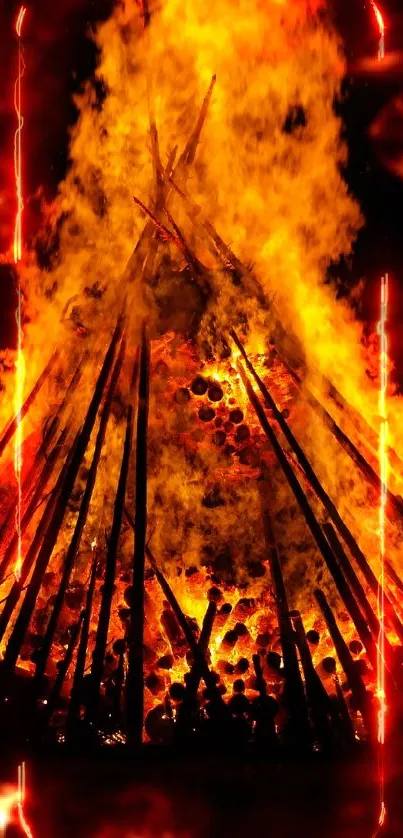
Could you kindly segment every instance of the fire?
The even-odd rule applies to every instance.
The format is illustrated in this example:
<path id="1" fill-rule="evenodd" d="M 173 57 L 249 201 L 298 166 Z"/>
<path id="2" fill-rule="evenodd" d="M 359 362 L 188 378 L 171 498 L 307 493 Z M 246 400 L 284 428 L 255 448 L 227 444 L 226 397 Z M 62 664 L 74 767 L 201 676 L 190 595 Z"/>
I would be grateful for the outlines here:
<path id="1" fill-rule="evenodd" d="M 22 422 L 20 413 L 23 402 L 25 375 L 25 361 L 23 351 L 22 311 L 21 288 L 18 280 L 18 298 L 16 314 L 17 336 L 16 381 L 14 403 L 18 423 L 15 437 L 14 450 L 14 466 L 17 485 L 17 498 L 15 523 L 18 536 L 17 554 L 14 571 L 16 578 L 20 576 L 22 560 L 21 518 L 22 504 L 21 476 L 22 472 Z M 23 25 L 26 13 L 26 6 L 21 6 L 17 19 L 15 28 L 18 40 L 18 69 L 16 81 L 14 102 L 17 119 L 17 127 L 14 142 L 14 163 L 17 207 L 14 236 L 14 261 L 17 266 L 22 257 L 22 228 L 23 206 L 22 165 L 22 133 L 24 121 L 22 109 L 22 82 L 25 66 L 22 53 L 21 39 Z"/>
<path id="2" fill-rule="evenodd" d="M 379 533 L 380 569 L 378 599 L 378 616 L 380 628 L 378 642 L 377 665 L 377 696 L 379 701 L 378 722 L 378 741 L 380 749 L 380 788 L 381 810 L 379 824 L 383 825 L 386 814 L 384 798 L 384 764 L 385 722 L 387 710 L 385 682 L 385 608 L 384 595 L 385 573 L 386 537 L 385 529 L 386 519 L 385 513 L 387 501 L 389 464 L 388 459 L 388 419 L 386 402 L 388 383 L 388 340 L 387 331 L 389 282 L 387 274 L 381 281 L 380 319 L 379 324 L 380 348 L 380 374 L 379 411 L 381 422 L 379 440 L 379 456 L 381 487 L 381 491 L 379 507 Z"/>
<path id="3" fill-rule="evenodd" d="M 379 45 L 378 58 L 380 61 L 384 59 L 385 55 L 385 23 L 383 15 L 379 7 L 375 2 L 375 0 L 370 0 L 379 29 L 380 37 Z"/>

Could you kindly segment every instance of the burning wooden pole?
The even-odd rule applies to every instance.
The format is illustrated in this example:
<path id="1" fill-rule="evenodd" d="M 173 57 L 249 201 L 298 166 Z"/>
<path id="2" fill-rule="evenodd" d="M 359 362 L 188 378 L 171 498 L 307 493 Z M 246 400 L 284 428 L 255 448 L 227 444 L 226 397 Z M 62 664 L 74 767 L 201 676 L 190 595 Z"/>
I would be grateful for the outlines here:
<path id="1" fill-rule="evenodd" d="M 290 445 L 309 484 L 325 508 L 336 528 L 346 543 L 373 592 L 377 597 L 379 589 L 379 582 L 369 565 L 367 560 L 351 532 L 339 514 L 335 506 L 322 486 L 310 464 L 288 425 L 265 386 L 251 364 L 241 343 L 233 330 L 231 336 L 245 360 L 246 365 L 257 383 L 265 401 L 277 421 L 282 432 Z M 329 545 L 323 534 L 300 484 L 269 422 L 261 404 L 246 375 L 241 364 L 238 364 L 239 371 L 250 400 L 265 433 L 271 443 L 285 475 L 299 504 L 314 538 L 326 561 L 331 552 Z M 384 597 L 386 613 L 391 624 L 403 643 L 403 626 L 385 592 Z"/>
<path id="2" fill-rule="evenodd" d="M 54 448 L 49 456 L 47 451 L 60 425 L 60 418 L 69 399 L 78 384 L 81 374 L 82 361 L 81 360 L 71 380 L 66 394 L 55 415 L 45 424 L 42 442 L 35 454 L 34 460 L 28 472 L 24 478 L 21 491 L 25 503 L 29 502 L 32 486 L 35 482 L 34 489 L 37 500 L 31 507 L 35 510 L 42 490 L 50 475 L 47 468 L 48 459 L 56 452 Z M 18 537 L 15 531 L 15 506 L 17 499 L 16 494 L 12 501 L 0 528 L 0 551 L 12 528 L 15 543 L 12 548 L 13 553 L 17 546 Z M 21 523 L 21 535 L 23 535 L 28 522 L 23 516 Z M 5 555 L 0 565 L 0 581 L 4 575 L 2 569 Z M 42 473 L 38 473 L 42 463 Z M 41 476 L 45 472 L 44 478 Z M 38 487 L 40 483 L 42 488 Z M 9 543 L 6 548 L 9 549 Z"/>
<path id="3" fill-rule="evenodd" d="M 42 471 L 38 478 L 34 491 L 21 520 L 21 533 L 24 534 L 37 510 L 43 495 L 44 490 L 48 483 L 52 475 L 60 454 L 64 447 L 68 437 L 69 428 L 65 427 L 62 431 L 55 445 L 45 463 Z M 13 536 L 5 550 L 0 565 L 0 583 L 4 579 L 8 569 L 13 560 L 18 544 L 18 533 L 14 532 Z M 23 567 L 20 571 L 23 572 Z"/>
<path id="4" fill-rule="evenodd" d="M 35 673 L 33 690 L 34 694 L 40 691 L 42 680 L 44 674 L 64 600 L 66 591 L 69 584 L 74 564 L 80 545 L 83 532 L 86 522 L 97 475 L 98 467 L 105 439 L 113 398 L 125 356 L 126 346 L 124 337 L 112 372 L 102 411 L 92 459 L 87 479 L 86 485 L 73 535 L 67 551 L 58 590 L 50 618 L 45 633 L 42 645 L 39 651 Z"/>
<path id="5" fill-rule="evenodd" d="M 10 619 L 21 595 L 24 585 L 28 577 L 37 556 L 38 551 L 51 520 L 53 512 L 63 484 L 65 480 L 67 471 L 75 451 L 78 436 L 76 437 L 60 473 L 55 486 L 50 494 L 43 513 L 36 529 L 35 534 L 25 556 L 23 561 L 19 578 L 15 580 L 6 599 L 4 607 L 0 617 L 0 640 L 2 639 L 7 628 Z"/>
<path id="6" fill-rule="evenodd" d="M 361 713 L 368 735 L 372 741 L 374 738 L 374 716 L 365 686 L 359 673 L 346 643 L 339 629 L 332 610 L 322 589 L 315 589 L 315 596 L 325 619 L 326 623 L 338 657 L 347 678 L 352 694 L 354 705 Z"/>
<path id="7" fill-rule="evenodd" d="M 289 372 L 293 379 L 298 385 L 304 393 L 304 397 L 331 432 L 335 438 L 353 462 L 378 493 L 381 491 L 381 480 L 377 473 L 350 439 L 342 430 L 319 400 L 312 392 L 307 385 L 293 368 L 279 355 L 280 360 Z M 403 501 L 391 492 L 388 487 L 387 492 L 388 504 L 387 511 L 391 520 L 396 519 L 396 514 L 403 515 Z M 391 508 L 395 511 L 391 514 Z"/>
<path id="8" fill-rule="evenodd" d="M 147 525 L 147 451 L 148 429 L 149 396 L 150 345 L 145 326 L 143 331 L 139 365 L 139 378 L 137 416 L 135 499 L 135 543 L 133 563 L 133 592 L 131 608 L 130 626 L 128 636 L 128 669 L 126 687 L 126 710 L 128 741 L 131 746 L 140 747 L 142 740 L 144 713 L 144 594 L 145 556 Z"/>
<path id="9" fill-rule="evenodd" d="M 332 710 L 328 694 L 314 666 L 301 615 L 299 611 L 292 611 L 290 615 L 295 633 L 295 637 L 302 665 L 304 675 L 306 692 L 309 706 L 312 714 L 312 719 L 318 740 L 322 748 L 327 750 L 333 742 L 331 719 L 332 715 Z"/>
<path id="10" fill-rule="evenodd" d="M 162 590 L 170 606 L 185 637 L 194 660 L 200 669 L 202 677 L 207 687 L 219 696 L 219 701 L 222 706 L 222 699 L 218 692 L 215 679 L 211 672 L 207 663 L 205 654 L 199 645 L 185 615 L 182 610 L 169 584 L 161 570 L 157 566 L 156 561 L 149 547 L 146 547 L 147 557 L 153 569 Z"/>
<path id="11" fill-rule="evenodd" d="M 285 698 L 287 707 L 289 711 L 292 728 L 292 736 L 304 747 L 311 745 L 311 734 L 308 717 L 307 704 L 297 656 L 293 629 L 290 617 L 287 596 L 274 532 L 269 512 L 265 510 L 264 515 L 264 523 L 266 540 L 275 595 L 286 683 L 285 688 L 286 693 Z"/>
<path id="12" fill-rule="evenodd" d="M 42 731 L 46 729 L 58 704 L 65 679 L 67 675 L 72 659 L 84 618 L 84 609 L 80 614 L 79 620 L 73 626 L 67 648 L 64 657 L 60 663 L 57 676 L 55 681 L 42 717 L 40 721 L 40 730 Z"/>
<path id="13" fill-rule="evenodd" d="M 12 438 L 21 422 L 27 414 L 41 388 L 49 377 L 59 353 L 56 350 L 52 355 L 49 361 L 21 408 L 18 414 L 14 417 L 12 419 L 3 431 L 0 438 L 0 458 Z"/>
<path id="14" fill-rule="evenodd" d="M 205 657 L 208 649 L 217 610 L 217 606 L 214 601 L 210 601 L 205 614 L 198 644 L 200 650 Z M 185 694 L 185 702 L 193 707 L 202 676 L 201 670 L 197 662 L 193 662 L 186 685 Z"/>
<path id="15" fill-rule="evenodd" d="M 115 501 L 112 528 L 108 546 L 102 595 L 90 677 L 88 703 L 86 716 L 89 721 L 95 721 L 97 715 L 100 693 L 100 689 L 104 668 L 104 662 L 115 581 L 117 553 L 123 516 L 132 444 L 133 428 L 133 409 L 130 404 L 127 410 L 126 432 L 119 479 Z"/>
<path id="16" fill-rule="evenodd" d="M 115 356 L 117 346 L 122 334 L 123 317 L 120 316 L 104 360 L 92 398 L 82 428 L 77 437 L 75 449 L 65 473 L 64 479 L 58 496 L 38 554 L 35 567 L 22 605 L 5 651 L 3 663 L 3 676 L 4 680 L 10 677 L 16 663 L 23 640 L 33 613 L 40 588 L 66 513 L 67 505 L 93 429 L 106 384 L 109 377 Z"/>
<path id="17" fill-rule="evenodd" d="M 67 730 L 71 732 L 79 716 L 81 706 L 83 702 L 83 697 L 84 677 L 89 635 L 92 610 L 96 579 L 96 574 L 98 563 L 98 557 L 96 551 L 92 563 L 90 579 L 87 593 L 79 644 L 68 711 L 67 722 Z"/>

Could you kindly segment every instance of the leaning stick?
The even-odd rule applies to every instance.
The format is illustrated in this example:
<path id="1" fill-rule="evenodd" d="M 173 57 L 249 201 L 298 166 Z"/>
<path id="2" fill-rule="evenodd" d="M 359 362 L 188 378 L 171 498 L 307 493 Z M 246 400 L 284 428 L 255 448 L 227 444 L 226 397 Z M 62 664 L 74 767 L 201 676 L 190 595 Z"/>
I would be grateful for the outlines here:
<path id="1" fill-rule="evenodd" d="M 74 453 L 77 440 L 76 438 L 61 470 L 57 481 L 49 497 L 31 543 L 23 561 L 19 578 L 15 580 L 7 597 L 0 618 L 0 640 L 2 639 L 7 628 L 10 619 L 22 593 L 27 579 L 34 563 L 42 541 L 50 523 L 54 509 L 70 463 Z"/>
<path id="2" fill-rule="evenodd" d="M 86 600 L 78 650 L 68 711 L 67 722 L 67 730 L 71 729 L 78 717 L 82 701 L 83 685 L 90 627 L 90 625 L 98 562 L 97 554 L 95 554 L 93 559 L 89 584 Z"/>
<path id="3" fill-rule="evenodd" d="M 375 470 L 367 461 L 363 455 L 336 422 L 319 400 L 313 393 L 295 370 L 279 355 L 281 361 L 300 388 L 303 389 L 304 395 L 307 401 L 321 418 L 336 439 L 357 467 L 377 492 L 381 492 L 382 484 L 381 479 Z M 403 514 L 403 501 L 397 496 L 386 486 L 388 505 L 386 511 L 390 519 L 394 521 L 397 512 L 401 517 Z M 395 514 L 391 513 L 390 508 L 393 508 Z"/>
<path id="4" fill-rule="evenodd" d="M 324 593 L 321 589 L 315 589 L 315 596 L 324 617 L 338 657 L 347 678 L 356 705 L 362 715 L 369 736 L 372 738 L 374 734 L 374 719 L 369 704 L 369 699 L 362 679 L 355 666 L 351 654 L 337 625 L 336 619 Z"/>
<path id="5" fill-rule="evenodd" d="M 62 430 L 62 431 L 51 453 L 45 463 L 41 474 L 40 475 L 33 494 L 21 520 L 21 534 L 25 532 L 33 517 L 43 496 L 43 492 L 51 477 L 59 457 L 60 451 L 62 451 L 67 439 L 69 430 L 68 426 Z M 3 581 L 17 549 L 18 541 L 18 533 L 14 532 L 13 536 L 4 552 L 3 558 L 0 563 L 0 581 Z M 24 575 L 24 566 L 21 571 Z"/>
<path id="6" fill-rule="evenodd" d="M 133 561 L 133 591 L 130 626 L 128 637 L 128 667 L 126 687 L 126 713 L 129 744 L 140 748 L 142 739 L 144 712 L 144 623 L 145 615 L 144 608 L 145 556 L 147 525 L 147 460 L 150 362 L 150 345 L 144 325 L 140 354 L 137 416 L 135 497 L 135 543 Z"/>
<path id="7" fill-rule="evenodd" d="M 324 506 L 335 526 L 349 548 L 372 590 L 378 596 L 379 582 L 350 530 L 341 517 L 333 502 L 325 491 L 302 449 L 264 384 L 254 369 L 248 358 L 244 348 L 233 330 L 231 336 L 242 355 L 249 371 L 257 383 L 266 404 L 272 412 L 284 436 L 294 452 L 298 462 L 309 484 Z M 293 483 L 303 504 L 302 509 L 315 540 L 325 559 L 329 552 L 329 546 L 321 531 L 319 536 L 318 527 L 320 528 L 311 509 L 310 515 L 306 507 L 307 502 L 302 489 L 294 473 L 291 465 L 287 462 L 287 473 L 293 476 Z M 284 453 L 276 438 L 273 430 L 256 395 L 248 380 L 248 394 L 257 414 L 263 429 L 270 440 L 276 439 L 277 449 L 281 452 L 282 460 L 286 460 Z M 385 592 L 384 597 L 386 613 L 399 638 L 403 643 L 403 626 Z M 239 365 L 242 380 L 246 378 L 243 368 Z M 325 553 L 322 548 L 326 541 Z"/>
<path id="8" fill-rule="evenodd" d="M 25 417 L 33 403 L 38 393 L 49 376 L 59 353 L 58 353 L 57 349 L 52 355 L 48 363 L 22 406 L 20 411 L 12 418 L 2 433 L 0 439 L 0 457 L 1 457 L 7 445 L 14 435 L 21 422 Z"/>
<path id="9" fill-rule="evenodd" d="M 82 429 L 78 435 L 74 452 L 66 472 L 64 481 L 56 500 L 52 516 L 47 529 L 39 552 L 34 570 L 22 605 L 5 651 L 3 663 L 3 674 L 4 680 L 10 676 L 16 663 L 22 643 L 35 607 L 41 584 L 58 537 L 66 512 L 68 502 L 76 480 L 77 475 L 87 448 L 96 419 L 106 383 L 112 367 L 118 342 L 121 336 L 123 320 L 120 316 L 104 360 Z"/>
<path id="10" fill-rule="evenodd" d="M 290 615 L 295 633 L 295 638 L 299 653 L 302 665 L 308 702 L 311 709 L 313 722 L 320 743 L 323 748 L 328 748 L 332 740 L 330 719 L 332 714 L 330 700 L 327 692 L 314 666 L 301 615 L 299 611 L 292 611 Z"/>
<path id="11" fill-rule="evenodd" d="M 86 716 L 89 721 L 95 721 L 97 713 L 107 640 L 115 581 L 117 554 L 125 501 L 126 490 L 132 444 L 133 428 L 133 407 L 129 405 L 127 412 L 125 440 L 118 485 L 116 494 L 111 534 L 109 541 L 106 561 L 105 574 L 93 656 L 91 670 L 88 704 Z"/>
<path id="12" fill-rule="evenodd" d="M 286 681 L 286 701 L 294 731 L 302 745 L 309 745 L 311 740 L 306 699 L 297 656 L 293 629 L 290 617 L 288 602 L 274 530 L 269 512 L 265 509 L 263 516 L 266 541 L 268 550 L 272 581 L 274 587 L 280 635 Z"/>
<path id="13" fill-rule="evenodd" d="M 74 624 L 66 651 L 53 686 L 44 714 L 40 722 L 40 730 L 45 729 L 49 723 L 59 700 L 63 685 L 71 663 L 84 617 L 84 609 L 80 614 L 78 622 Z"/>
<path id="14" fill-rule="evenodd" d="M 98 467 L 103 447 L 111 410 L 113 397 L 119 377 L 124 359 L 126 347 L 125 339 L 123 338 L 115 365 L 112 372 L 102 411 L 92 459 L 82 500 L 74 532 L 67 551 L 56 597 L 52 611 L 45 633 L 42 645 L 39 651 L 33 683 L 33 692 L 37 693 L 40 689 L 61 611 L 66 591 L 69 584 L 74 564 L 81 542 L 83 532 L 86 522 L 96 479 Z"/>

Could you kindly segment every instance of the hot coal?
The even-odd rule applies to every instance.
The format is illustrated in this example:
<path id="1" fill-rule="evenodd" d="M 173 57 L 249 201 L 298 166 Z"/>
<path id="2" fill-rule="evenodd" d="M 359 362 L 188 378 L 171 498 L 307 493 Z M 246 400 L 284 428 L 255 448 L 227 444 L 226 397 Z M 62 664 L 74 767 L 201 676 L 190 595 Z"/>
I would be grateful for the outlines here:
<path id="1" fill-rule="evenodd" d="M 200 420 L 204 422 L 209 422 L 213 420 L 215 416 L 215 412 L 213 408 L 206 406 L 202 406 L 199 410 L 198 415 Z"/>
<path id="2" fill-rule="evenodd" d="M 208 389 L 208 397 L 211 401 L 216 402 L 218 402 L 222 400 L 224 395 L 223 391 L 220 385 L 216 384 L 212 384 Z"/>
<path id="3" fill-rule="evenodd" d="M 208 383 L 205 379 L 198 375 L 193 381 L 190 388 L 193 394 L 197 396 L 202 396 L 207 392 L 208 388 Z"/>

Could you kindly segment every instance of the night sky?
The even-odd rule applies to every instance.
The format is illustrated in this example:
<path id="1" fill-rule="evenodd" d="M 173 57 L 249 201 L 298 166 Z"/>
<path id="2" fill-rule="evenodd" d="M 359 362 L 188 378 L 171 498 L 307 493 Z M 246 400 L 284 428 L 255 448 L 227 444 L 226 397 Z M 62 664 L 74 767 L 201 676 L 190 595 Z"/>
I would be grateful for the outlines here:
<path id="1" fill-rule="evenodd" d="M 349 163 L 345 174 L 351 190 L 360 202 L 366 222 L 356 243 L 352 260 L 335 267 L 335 272 L 349 284 L 364 277 L 368 280 L 360 314 L 369 324 L 376 319 L 379 277 L 385 270 L 391 273 L 393 314 L 392 323 L 392 348 L 400 373 L 403 379 L 403 349 L 399 352 L 399 333 L 403 324 L 403 260 L 402 229 L 403 181 L 390 170 L 390 162 L 403 157 L 403 117 L 387 120 L 381 141 L 375 142 L 370 138 L 369 128 L 400 94 L 403 98 L 403 63 L 379 72 L 375 61 L 368 71 L 357 71 L 357 62 L 376 55 L 378 35 L 368 0 L 329 0 L 330 11 L 345 44 L 349 72 L 345 81 L 343 102 L 338 106 L 345 124 L 345 132 L 350 151 Z M 36 234 L 41 197 L 52 198 L 65 171 L 67 159 L 68 128 L 74 121 L 76 113 L 70 97 L 91 72 L 95 62 L 95 49 L 86 36 L 92 24 L 109 15 L 114 0 L 27 0 L 28 12 L 25 27 L 25 52 L 27 65 L 26 90 L 26 135 L 29 139 L 25 165 L 26 210 L 25 223 L 28 236 Z M 12 146 L 14 123 L 12 88 L 16 57 L 16 43 L 13 34 L 13 25 L 20 3 L 4 0 L 0 10 L 0 127 L 2 139 L 2 153 L 0 157 L 0 252 L 5 251 L 13 235 L 9 208 L 13 200 Z M 403 13 L 401 0 L 382 0 L 381 5 L 387 21 L 387 52 L 403 54 Z M 14 329 L 9 313 L 13 304 L 12 284 L 6 269 L 2 267 L 0 299 L 0 339 L 2 347 L 10 343 Z"/>

